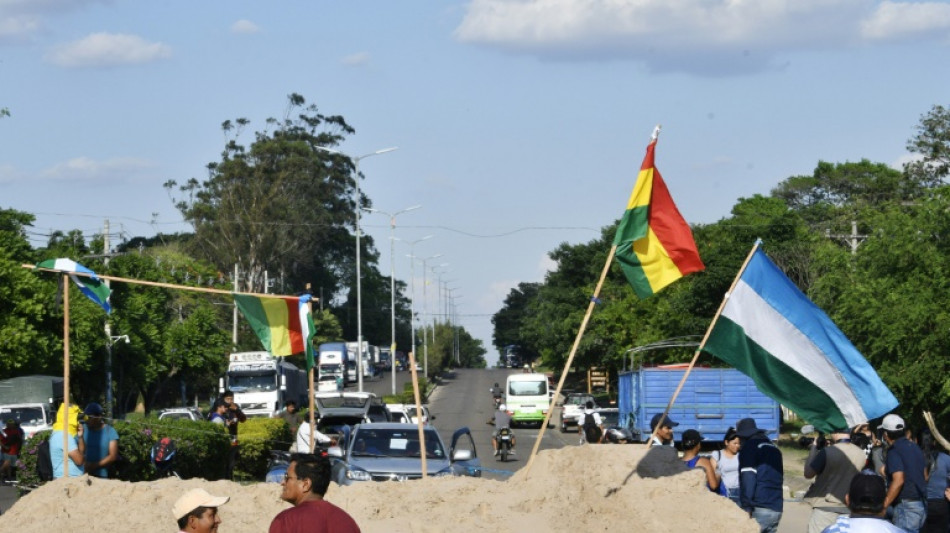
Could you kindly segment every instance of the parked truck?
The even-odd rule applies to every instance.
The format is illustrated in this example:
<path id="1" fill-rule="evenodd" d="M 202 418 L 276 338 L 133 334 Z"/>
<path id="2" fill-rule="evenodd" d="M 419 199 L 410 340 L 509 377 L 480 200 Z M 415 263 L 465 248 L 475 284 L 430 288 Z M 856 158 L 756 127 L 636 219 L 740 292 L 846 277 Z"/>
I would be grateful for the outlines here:
<path id="1" fill-rule="evenodd" d="M 358 342 L 346 342 L 347 351 L 351 354 L 352 360 L 351 364 L 347 366 L 348 372 L 348 380 L 354 382 L 358 380 L 357 373 L 361 371 L 363 379 L 371 379 L 377 375 L 376 362 L 378 362 L 378 347 L 369 344 L 365 341 L 362 342 L 362 351 Z"/>
<path id="2" fill-rule="evenodd" d="M 322 343 L 318 349 L 318 370 L 317 387 L 318 391 L 337 391 L 338 387 L 336 379 L 338 376 L 345 382 L 347 379 L 346 370 L 350 357 L 346 343 L 340 342 Z"/>
<path id="3" fill-rule="evenodd" d="M 282 409 L 287 401 L 292 400 L 299 405 L 307 405 L 308 381 L 305 371 L 288 362 L 283 358 L 275 357 L 265 351 L 230 353 L 228 371 L 220 381 L 221 392 L 227 389 L 234 393 L 234 400 L 247 416 L 269 416 Z"/>
<path id="4" fill-rule="evenodd" d="M 678 426 L 674 428 L 675 441 L 685 429 L 696 429 L 709 441 L 721 441 L 729 427 L 734 427 L 741 418 L 754 418 L 758 427 L 765 430 L 772 440 L 777 440 L 781 421 L 779 403 L 759 391 L 752 379 L 734 368 L 692 368 L 668 415 Z M 688 365 L 668 365 L 655 367 L 642 367 L 638 370 L 621 373 L 618 382 L 619 425 L 630 430 L 637 441 L 647 442 L 651 435 L 650 421 L 653 416 L 664 411 L 683 377 Z"/>
<path id="5" fill-rule="evenodd" d="M 0 381 L 0 421 L 12 418 L 18 420 L 27 438 L 40 431 L 51 429 L 54 421 L 56 409 L 63 400 L 63 377 L 40 375 L 29 375 Z"/>

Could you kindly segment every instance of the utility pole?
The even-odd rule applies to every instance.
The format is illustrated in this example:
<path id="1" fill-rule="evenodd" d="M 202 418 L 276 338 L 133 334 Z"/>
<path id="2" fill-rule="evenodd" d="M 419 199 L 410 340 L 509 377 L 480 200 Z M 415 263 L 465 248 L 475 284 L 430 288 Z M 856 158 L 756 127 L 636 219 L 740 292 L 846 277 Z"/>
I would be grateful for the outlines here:
<path id="1" fill-rule="evenodd" d="M 846 244 L 850 245 L 852 255 L 856 255 L 858 247 L 869 236 L 858 234 L 857 229 L 857 220 L 851 220 L 851 234 L 831 234 L 830 229 L 826 229 L 825 237 L 831 239 L 837 239 L 842 241 Z"/>

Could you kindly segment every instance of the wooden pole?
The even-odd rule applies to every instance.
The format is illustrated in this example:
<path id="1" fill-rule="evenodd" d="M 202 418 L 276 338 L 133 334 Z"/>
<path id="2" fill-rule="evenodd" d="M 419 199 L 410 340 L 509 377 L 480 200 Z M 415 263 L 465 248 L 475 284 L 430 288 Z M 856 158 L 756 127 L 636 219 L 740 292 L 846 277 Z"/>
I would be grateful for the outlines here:
<path id="1" fill-rule="evenodd" d="M 692 359 L 662 415 L 661 419 L 651 433 L 651 437 L 648 441 L 648 447 L 652 447 L 656 436 L 657 429 L 661 427 L 678 395 L 683 387 L 687 378 L 695 364 L 717 321 L 737 284 L 753 255 L 761 243 L 761 240 L 756 240 L 752 249 L 745 259 L 731 285 L 706 331 L 704 336 L 696 350 Z"/>
<path id="2" fill-rule="evenodd" d="M 315 390 L 314 386 L 315 376 L 315 370 L 318 365 L 318 354 L 314 353 L 313 362 L 308 371 L 309 393 L 309 410 L 308 414 L 310 427 L 309 453 L 313 453 L 315 445 L 314 441 L 315 437 Z M 312 316 L 312 298 L 308 303 L 309 308 Z M 294 439 L 296 444 L 296 435 Z M 309 291 L 309 283 L 308 285 L 308 293 Z M 312 346 L 308 347 L 312 350 Z"/>
<path id="3" fill-rule="evenodd" d="M 422 471 L 422 479 L 427 478 L 427 450 L 425 442 L 423 414 L 421 406 L 421 398 L 418 381 L 414 351 L 409 351 L 409 358 L 413 389 L 414 398 L 416 410 L 418 431 L 420 446 L 421 467 Z"/>
<path id="4" fill-rule="evenodd" d="M 63 440 L 63 477 L 69 478 L 69 448 L 68 444 L 69 434 L 69 409 L 70 389 L 69 385 L 70 373 L 70 351 L 69 346 L 70 332 L 69 323 L 70 319 L 69 306 L 70 279 L 66 273 L 62 275 L 63 290 L 64 322 L 63 324 L 64 334 L 64 368 L 63 372 L 64 380 L 64 392 L 62 424 Z"/>
<path id="5" fill-rule="evenodd" d="M 553 396 L 536 440 L 533 446 L 531 454 L 525 468 L 525 474 L 528 475 L 553 412 L 554 406 L 561 391 L 567 375 L 594 308 L 598 301 L 598 297 L 616 252 L 617 246 L 613 245 L 606 260 L 599 280 L 596 286 L 569 355 Z"/>

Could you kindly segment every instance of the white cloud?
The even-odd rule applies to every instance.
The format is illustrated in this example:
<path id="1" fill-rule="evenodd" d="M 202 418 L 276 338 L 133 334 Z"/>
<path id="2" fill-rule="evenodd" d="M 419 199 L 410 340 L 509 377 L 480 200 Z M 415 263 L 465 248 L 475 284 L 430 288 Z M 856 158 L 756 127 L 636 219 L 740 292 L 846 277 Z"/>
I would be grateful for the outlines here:
<path id="1" fill-rule="evenodd" d="M 904 40 L 910 38 L 919 38 L 928 36 L 937 37 L 946 37 L 950 28 L 950 4 L 942 2 L 929 2 L 911 3 L 886 1 L 881 3 L 871 16 L 861 23 L 861 32 L 864 37 L 870 40 Z"/>
<path id="2" fill-rule="evenodd" d="M 513 288 L 518 287 L 519 281 L 505 280 L 492 282 L 489 285 L 489 290 L 481 294 L 477 300 L 477 305 L 482 309 L 501 309 L 505 299 Z"/>
<path id="3" fill-rule="evenodd" d="M 159 42 L 148 42 L 137 35 L 101 33 L 95 33 L 77 41 L 57 46 L 48 53 L 45 58 L 49 62 L 66 67 L 108 67 L 141 64 L 171 57 L 171 47 Z"/>
<path id="4" fill-rule="evenodd" d="M 352 66 L 361 66 L 365 65 L 369 63 L 371 58 L 369 52 L 358 52 L 360 53 L 351 54 L 342 58 L 341 62 L 345 65 Z"/>
<path id="5" fill-rule="evenodd" d="M 41 179 L 56 181 L 104 183 L 130 182 L 144 170 L 154 166 L 150 161 L 138 158 L 128 157 L 122 157 L 112 158 L 100 161 L 85 156 L 81 156 L 53 166 L 41 171 L 38 176 Z"/>
<path id="6" fill-rule="evenodd" d="M 556 271 L 558 267 L 558 263 L 551 258 L 549 254 L 544 254 L 538 263 L 538 272 L 539 274 L 538 279 L 543 280 L 548 272 Z"/>
<path id="7" fill-rule="evenodd" d="M 926 13 L 932 14 L 928 31 L 950 28 L 942 13 L 950 6 L 934 3 L 913 4 L 872 0 L 642 0 L 472 0 L 455 34 L 458 40 L 548 59 L 587 61 L 626 59 L 640 61 L 653 71 L 682 71 L 708 75 L 723 75 L 752 72 L 771 67 L 777 55 L 790 52 L 851 46 L 872 35 L 866 26 L 878 28 L 877 19 L 899 24 L 900 35 L 911 36 L 912 28 L 918 28 Z"/>
<path id="8" fill-rule="evenodd" d="M 109 4 L 113 0 L 0 0 L 0 44 L 20 42 L 25 42 L 44 29 L 47 18 L 72 13 L 93 4 Z"/>
<path id="9" fill-rule="evenodd" d="M 257 25 L 250 21 L 245 19 L 243 19 L 235 22 L 231 27 L 231 32 L 238 34 L 252 34 L 259 33 L 260 29 Z"/>
<path id="10" fill-rule="evenodd" d="M 27 15 L 17 16 L 3 16 L 0 12 L 0 43 L 11 42 L 21 42 L 26 40 L 40 28 L 40 23 L 37 17 Z"/>
<path id="11" fill-rule="evenodd" d="M 18 181 L 20 181 L 22 177 L 22 173 L 18 172 L 13 166 L 9 165 L 0 165 L 0 184 L 11 183 Z"/>

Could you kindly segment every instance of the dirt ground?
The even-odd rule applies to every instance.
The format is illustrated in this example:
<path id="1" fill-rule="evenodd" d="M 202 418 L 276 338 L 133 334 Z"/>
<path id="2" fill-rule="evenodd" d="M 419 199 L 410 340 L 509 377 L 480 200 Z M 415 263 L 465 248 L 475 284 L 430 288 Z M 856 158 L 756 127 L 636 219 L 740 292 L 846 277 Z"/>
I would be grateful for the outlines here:
<path id="1" fill-rule="evenodd" d="M 342 488 L 332 484 L 326 498 L 351 514 L 365 533 L 423 533 L 449 531 L 460 533 L 497 530 L 566 532 L 611 530 L 634 525 L 640 530 L 757 532 L 758 528 L 752 520 L 730 501 L 706 490 L 701 471 L 687 471 L 673 449 L 633 445 L 568 447 L 539 453 L 528 473 L 523 470 L 504 482 L 470 478 L 433 478 L 405 483 L 364 483 Z M 170 510 L 176 498 L 192 487 L 202 487 L 213 494 L 231 496 L 231 501 L 220 509 L 222 533 L 264 532 L 275 515 L 290 505 L 279 500 L 280 485 L 263 483 L 243 485 L 227 481 L 182 480 L 168 479 L 152 482 L 132 483 L 83 477 L 57 480 L 26 495 L 0 517 L 0 527 L 21 532 L 129 530 L 146 533 L 175 531 L 175 524 Z"/>

